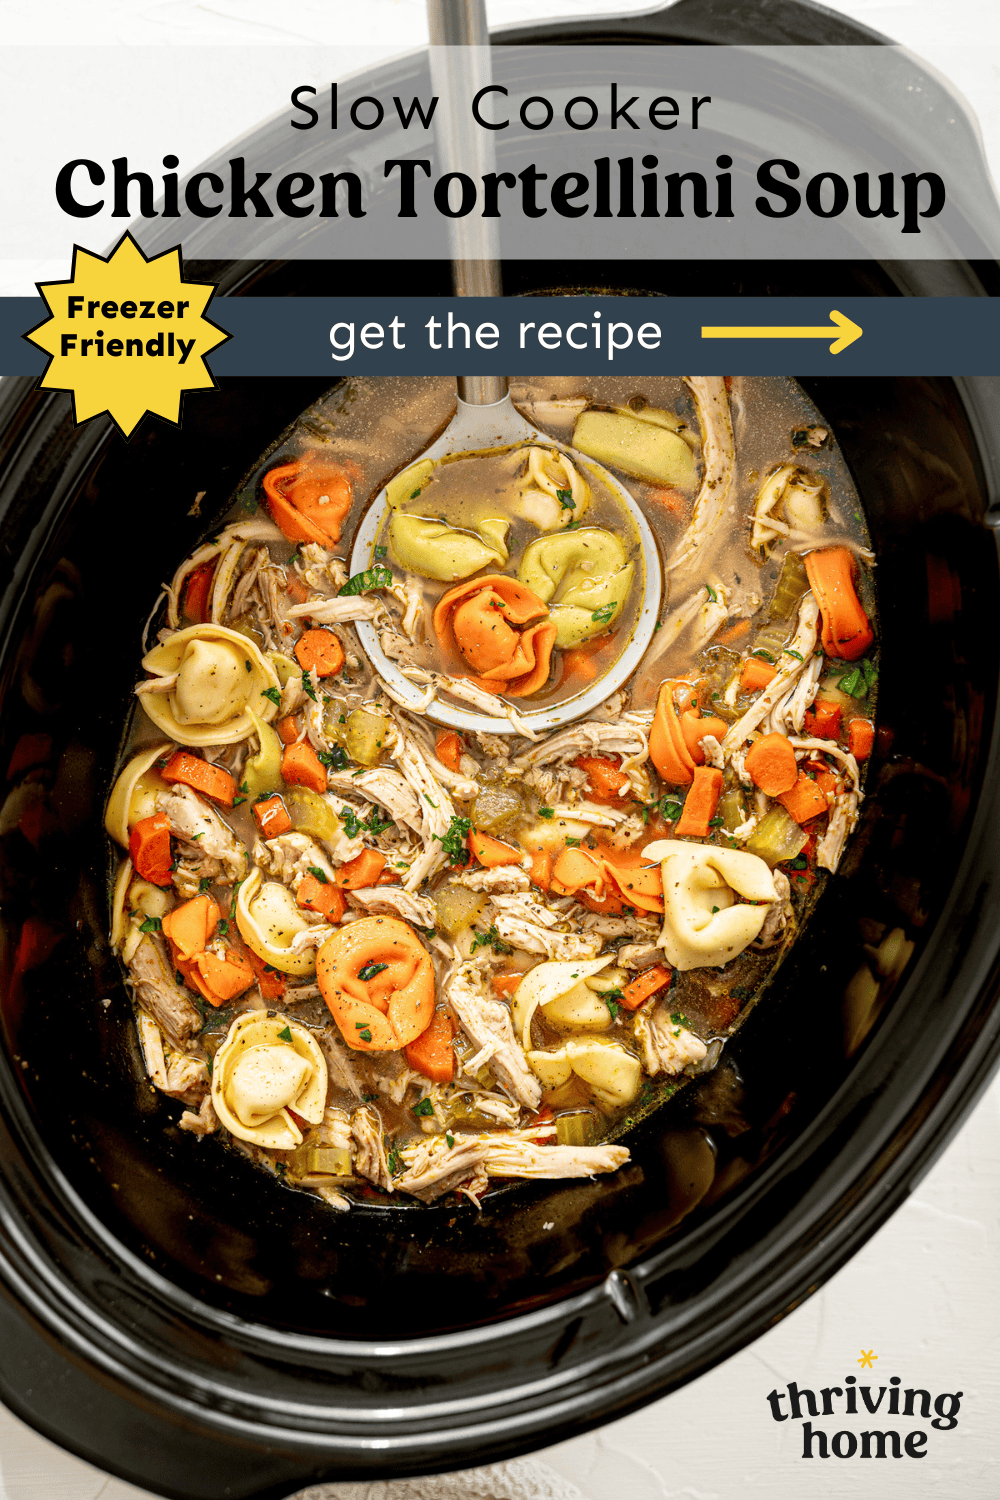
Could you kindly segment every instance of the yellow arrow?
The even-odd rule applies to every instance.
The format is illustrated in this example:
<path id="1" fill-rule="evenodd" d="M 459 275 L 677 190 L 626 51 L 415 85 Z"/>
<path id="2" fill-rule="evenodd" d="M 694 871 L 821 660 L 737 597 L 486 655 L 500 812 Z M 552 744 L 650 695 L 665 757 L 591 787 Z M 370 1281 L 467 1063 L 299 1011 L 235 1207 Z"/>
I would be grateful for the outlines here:
<path id="1" fill-rule="evenodd" d="M 854 322 L 838 311 L 832 309 L 830 313 L 831 324 L 826 326 L 702 326 L 701 338 L 734 339 L 763 339 L 824 338 L 833 339 L 829 352 L 835 355 L 845 349 L 862 336 L 863 330 Z"/>

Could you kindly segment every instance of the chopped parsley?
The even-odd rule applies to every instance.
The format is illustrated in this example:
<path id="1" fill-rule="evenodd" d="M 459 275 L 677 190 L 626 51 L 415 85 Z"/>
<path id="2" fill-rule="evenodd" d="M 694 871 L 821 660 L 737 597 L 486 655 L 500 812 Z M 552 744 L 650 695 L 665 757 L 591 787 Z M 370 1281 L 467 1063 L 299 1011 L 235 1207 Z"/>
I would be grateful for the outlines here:
<path id="1" fill-rule="evenodd" d="M 618 601 L 611 601 L 592 613 L 592 621 L 601 624 L 606 624 L 610 622 L 618 606 Z"/>
<path id="2" fill-rule="evenodd" d="M 357 596 L 369 590 L 388 587 L 392 584 L 393 578 L 391 569 L 383 565 L 378 565 L 371 568 L 352 575 L 339 591 L 340 596 Z"/>
<path id="3" fill-rule="evenodd" d="M 229 926 L 229 919 L 221 918 L 217 925 L 217 930 L 220 936 L 225 936 L 228 934 Z"/>
<path id="4" fill-rule="evenodd" d="M 860 662 L 848 673 L 839 679 L 837 686 L 844 693 L 855 698 L 861 698 L 866 696 L 877 681 L 878 674 L 874 664 L 866 658 Z"/>
<path id="5" fill-rule="evenodd" d="M 360 1039 L 369 1043 L 372 1041 L 372 1036 L 368 1027 L 364 1027 L 363 1029 L 359 1030 L 358 1034 Z"/>
<path id="6" fill-rule="evenodd" d="M 425 799 L 431 807 L 437 810 L 437 805 L 426 791 L 423 795 Z"/>
<path id="7" fill-rule="evenodd" d="M 705 586 L 708 597 L 711 602 L 716 603 L 718 602 L 718 597 L 716 592 L 712 586 L 707 583 Z"/>
<path id="8" fill-rule="evenodd" d="M 335 745 L 328 751 L 322 751 L 317 754 L 321 763 L 329 769 L 338 770 L 346 769 L 349 759 L 343 746 Z"/>
<path id="9" fill-rule="evenodd" d="M 581 839 L 577 837 L 567 837 L 565 840 L 565 847 L 579 847 L 581 843 Z"/>
<path id="10" fill-rule="evenodd" d="M 143 933 L 149 933 L 156 932 L 161 930 L 161 919 L 157 917 L 149 917 L 141 923 L 139 930 Z"/>
<path id="11" fill-rule="evenodd" d="M 391 1174 L 396 1175 L 401 1169 L 401 1161 L 395 1150 L 390 1147 L 387 1152 L 387 1164 Z M 415 493 L 419 494 L 419 490 Z"/>
<path id="12" fill-rule="evenodd" d="M 315 866 L 308 866 L 306 871 L 311 875 L 320 883 L 325 885 L 330 882 L 326 873 L 321 867 Z"/>
<path id="13" fill-rule="evenodd" d="M 758 648 L 750 653 L 751 656 L 762 659 L 773 665 L 775 664 L 775 658 L 769 652 L 762 648 Z"/>
<path id="14" fill-rule="evenodd" d="M 552 819 L 555 815 L 553 808 L 546 806 L 541 806 L 538 810 L 538 815 L 544 819 Z"/>
<path id="15" fill-rule="evenodd" d="M 453 1149 L 455 1144 L 454 1138 L 450 1132 L 446 1132 L 446 1142 L 449 1149 Z"/>
<path id="16" fill-rule="evenodd" d="M 263 690 L 261 695 L 270 700 L 276 707 L 280 707 L 281 693 L 278 688 L 268 688 Z"/>
<path id="17" fill-rule="evenodd" d="M 783 653 L 791 656 L 801 662 L 805 660 L 802 654 L 790 647 L 785 647 Z"/>
<path id="18" fill-rule="evenodd" d="M 622 1008 L 616 997 L 621 997 L 622 994 L 621 990 L 614 990 L 603 995 L 602 997 L 611 1015 L 613 1021 L 618 1021 L 622 1012 Z"/>
<path id="19" fill-rule="evenodd" d="M 682 1012 L 674 1012 L 670 1014 L 670 1020 L 673 1025 L 679 1029 L 694 1030 L 691 1022 Z M 678 1034 L 675 1030 L 675 1035 Z"/>
<path id="20" fill-rule="evenodd" d="M 292 1034 L 288 1025 L 287 1025 L 277 1034 L 280 1040 L 290 1043 L 292 1042 Z"/>
<path id="21" fill-rule="evenodd" d="M 572 490 L 559 489 L 556 493 L 561 508 L 565 510 L 576 510 L 575 502 L 572 498 Z"/>
<path id="22" fill-rule="evenodd" d="M 393 819 L 384 816 L 379 808 L 373 808 L 367 820 L 363 820 L 349 807 L 345 805 L 340 810 L 339 817 L 344 826 L 348 838 L 353 839 L 365 832 L 377 837 L 393 825 Z"/>
<path id="23" fill-rule="evenodd" d="M 464 866 L 469 863 L 471 857 L 465 842 L 472 827 L 471 820 L 455 815 L 451 819 L 448 831 L 443 835 L 437 834 L 433 837 L 441 842 L 443 851 L 453 866 Z"/>
<path id="24" fill-rule="evenodd" d="M 505 943 L 500 937 L 495 924 L 491 924 L 486 933 L 477 934 L 471 946 L 471 953 L 475 953 L 479 948 L 489 946 L 495 955 L 510 956 L 514 951 L 513 947 Z"/>
<path id="25" fill-rule="evenodd" d="M 358 979 L 364 982 L 369 981 L 388 968 L 388 963 L 376 963 L 371 961 L 364 964 L 358 972 Z"/>
<path id="26" fill-rule="evenodd" d="M 373 556 L 377 561 L 386 558 L 388 550 L 386 546 L 376 546 L 373 552 Z"/>
<path id="27" fill-rule="evenodd" d="M 720 815 L 709 820 L 709 827 L 720 827 L 724 825 L 724 818 Z"/>
<path id="28" fill-rule="evenodd" d="M 312 682 L 309 670 L 303 670 L 302 675 L 302 686 L 308 697 L 314 702 L 318 702 L 315 688 Z"/>
<path id="29" fill-rule="evenodd" d="M 210 890 L 214 882 L 212 877 L 205 876 L 199 880 L 199 894 L 205 894 Z"/>
<path id="30" fill-rule="evenodd" d="M 413 1106 L 413 1113 L 418 1116 L 423 1117 L 432 1117 L 434 1113 L 433 1105 L 430 1098 L 425 1096 L 418 1103 Z"/>

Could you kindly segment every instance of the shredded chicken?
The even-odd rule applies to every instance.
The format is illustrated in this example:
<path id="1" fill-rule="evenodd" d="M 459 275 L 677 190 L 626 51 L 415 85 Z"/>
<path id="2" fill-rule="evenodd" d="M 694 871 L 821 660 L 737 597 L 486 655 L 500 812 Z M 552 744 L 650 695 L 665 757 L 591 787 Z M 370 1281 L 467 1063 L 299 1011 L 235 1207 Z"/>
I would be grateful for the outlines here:
<path id="1" fill-rule="evenodd" d="M 433 928 L 436 919 L 434 904 L 429 898 L 415 895 L 399 886 L 388 884 L 379 886 L 354 889 L 347 894 L 350 905 L 362 908 L 365 912 L 396 915 L 408 922 L 424 928 Z"/>
<path id="2" fill-rule="evenodd" d="M 294 620 L 309 618 L 320 624 L 343 624 L 351 622 L 374 620 L 385 616 L 385 606 L 381 600 L 366 596 L 349 596 L 344 597 L 324 598 L 315 599 L 291 606 L 288 611 L 288 619 Z"/>
<path id="3" fill-rule="evenodd" d="M 158 1026 L 151 1016 L 140 1011 L 138 1021 L 140 1039 L 148 1074 L 156 1086 L 163 1092 L 191 1104 L 199 1103 L 210 1085 L 207 1065 L 202 1059 L 165 1050 L 162 1035 Z"/>
<path id="4" fill-rule="evenodd" d="M 215 1111 L 210 1092 L 206 1093 L 201 1102 L 197 1111 L 188 1110 L 183 1113 L 178 1121 L 179 1128 L 197 1136 L 204 1136 L 213 1133 L 219 1129 L 221 1123 Z"/>
<path id="5" fill-rule="evenodd" d="M 774 677 L 746 712 L 727 732 L 722 742 L 723 751 L 728 754 L 739 748 L 785 696 L 792 685 L 805 669 L 816 648 L 820 608 L 810 590 L 804 596 L 800 605 L 796 631 L 790 646 L 785 648 Z"/>
<path id="6" fill-rule="evenodd" d="M 385 1151 L 383 1124 L 377 1109 L 368 1104 L 355 1109 L 351 1118 L 351 1133 L 356 1145 L 354 1166 L 357 1173 L 388 1191 L 393 1192 L 393 1181 Z"/>
<path id="7" fill-rule="evenodd" d="M 187 1051 L 186 1045 L 201 1028 L 201 1017 L 187 991 L 177 983 L 161 946 L 150 936 L 146 936 L 139 944 L 131 958 L 129 968 L 137 1002 L 155 1021 L 161 1033 L 177 1051 Z"/>
<path id="8" fill-rule="evenodd" d="M 487 868 L 479 868 L 466 870 L 451 878 L 453 883 L 475 891 L 502 894 L 528 891 L 532 885 L 527 871 L 517 864 L 511 864 Z"/>
<path id="9" fill-rule="evenodd" d="M 846 840 L 857 823 L 860 794 L 854 790 L 836 797 L 830 811 L 827 831 L 817 845 L 817 865 L 835 874 L 839 864 Z"/>
<path id="10" fill-rule="evenodd" d="M 170 825 L 170 833 L 186 846 L 184 856 L 201 877 L 209 877 L 231 883 L 242 878 L 247 872 L 247 851 L 213 808 L 188 787 L 178 783 L 165 792 L 157 793 L 156 808 L 165 813 Z M 181 894 L 198 894 L 196 890 Z"/>
<path id="11" fill-rule="evenodd" d="M 648 1016 L 643 1010 L 636 1014 L 635 1035 L 641 1046 L 643 1065 L 652 1077 L 661 1072 L 676 1075 L 692 1064 L 702 1061 L 707 1054 L 707 1046 L 697 1035 L 671 1019 L 668 1005 L 658 1004 Z"/>
<path id="12" fill-rule="evenodd" d="M 306 834 L 291 832 L 265 842 L 256 842 L 253 852 L 256 862 L 283 883 L 296 891 L 311 869 L 321 869 L 331 883 L 337 875 L 334 866 L 319 845 Z"/>
<path id="13" fill-rule="evenodd" d="M 449 1147 L 448 1138 L 438 1135 L 425 1142 L 404 1147 L 400 1153 L 407 1169 L 395 1186 L 430 1203 L 472 1176 L 474 1193 L 468 1194 L 477 1204 L 490 1176 L 539 1179 L 584 1177 L 617 1170 L 629 1160 L 628 1148 L 607 1144 L 589 1147 L 538 1145 L 533 1139 L 552 1132 L 553 1127 L 532 1127 L 531 1131 L 495 1132 L 480 1136 L 455 1134 Z"/>
<path id="14" fill-rule="evenodd" d="M 530 1109 L 537 1109 L 541 1096 L 541 1086 L 528 1066 L 522 1050 L 515 1039 L 509 1010 L 503 1003 L 487 995 L 482 969 L 475 963 L 466 962 L 460 965 L 445 983 L 445 995 L 455 1017 L 471 1043 L 478 1049 L 475 1057 L 465 1063 L 465 1072 L 473 1075 L 488 1062 L 497 1079 L 519 1103 Z"/>
<path id="15" fill-rule="evenodd" d="M 764 950 L 772 947 L 783 941 L 789 933 L 793 915 L 793 908 L 790 899 L 790 881 L 783 871 L 776 869 L 771 872 L 777 899 L 769 906 L 763 926 L 753 946 L 759 950 Z"/>
<path id="16" fill-rule="evenodd" d="M 496 913 L 495 925 L 501 938 L 505 941 L 551 959 L 588 959 L 596 956 L 601 946 L 599 937 L 594 934 L 580 934 L 560 930 L 569 923 L 563 913 L 524 893 L 505 895 L 499 893 L 491 896 L 491 904 Z"/>
<path id="17" fill-rule="evenodd" d="M 718 545 L 724 533 L 721 523 L 732 495 L 735 475 L 735 444 L 728 396 L 724 377 L 702 377 L 688 376 L 684 379 L 696 402 L 702 433 L 703 476 L 689 525 L 677 542 L 667 563 L 667 573 L 693 573 L 711 545 Z"/>

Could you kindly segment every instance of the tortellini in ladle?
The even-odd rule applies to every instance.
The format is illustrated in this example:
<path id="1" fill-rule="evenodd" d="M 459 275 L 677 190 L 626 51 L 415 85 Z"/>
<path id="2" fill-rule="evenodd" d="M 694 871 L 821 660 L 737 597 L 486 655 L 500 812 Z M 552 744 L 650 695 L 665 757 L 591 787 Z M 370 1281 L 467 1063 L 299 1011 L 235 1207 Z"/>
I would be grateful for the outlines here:
<path id="1" fill-rule="evenodd" d="M 543 531 L 551 531 L 580 521 L 590 502 L 590 486 L 568 456 L 555 449 L 533 446 L 528 449 L 528 467 L 521 493 L 513 503 L 514 512 Z"/>
<path id="2" fill-rule="evenodd" d="M 212 1102 L 223 1126 L 238 1138 L 269 1149 L 292 1150 L 303 1142 L 303 1134 L 290 1111 L 310 1124 L 319 1124 L 324 1116 L 327 1091 L 327 1067 L 321 1048 L 308 1029 L 287 1016 L 257 1012 L 245 1012 L 234 1020 L 225 1042 L 215 1055 L 212 1072 Z"/>
<path id="3" fill-rule="evenodd" d="M 624 1107 L 638 1095 L 642 1078 L 642 1069 L 639 1059 L 619 1043 L 597 1038 L 573 1039 L 552 1051 L 528 1051 L 526 1060 L 546 1090 L 561 1087 L 575 1074 L 589 1087 L 595 1100 L 609 1110 Z"/>
<path id="4" fill-rule="evenodd" d="M 312 947 L 296 950 L 292 945 L 297 935 L 314 925 L 307 920 L 289 888 L 277 881 L 263 881 L 260 869 L 256 868 L 240 887 L 236 907 L 237 927 L 245 943 L 264 963 L 281 972 L 300 976 L 308 974 L 315 968 L 315 951 Z"/>
<path id="5" fill-rule="evenodd" d="M 664 902 L 664 921 L 659 943 L 672 967 L 684 971 L 700 967 L 722 967 L 757 939 L 777 894 L 772 873 L 763 859 L 746 852 L 664 838 L 644 846 L 643 856 L 661 861 Z M 757 904 L 737 904 L 737 895 Z"/>
<path id="6" fill-rule="evenodd" d="M 142 666 L 163 684 L 141 691 L 143 707 L 156 726 L 182 745 L 232 744 L 255 732 L 250 709 L 262 720 L 270 721 L 276 713 L 276 704 L 263 694 L 279 687 L 274 668 L 253 642 L 235 630 L 215 624 L 201 624 L 177 631 L 143 658 Z"/>
<path id="7" fill-rule="evenodd" d="M 485 518 L 475 522 L 475 530 L 458 529 L 439 519 L 430 519 L 400 511 L 393 511 L 388 528 L 390 556 L 397 565 L 421 576 L 443 581 L 466 579 L 486 566 L 503 566 L 509 557 L 505 541 L 510 522 L 501 518 Z"/>
<path id="8" fill-rule="evenodd" d="M 625 551 L 619 539 L 604 528 L 590 527 L 537 539 L 529 544 L 522 557 L 518 579 L 549 605 L 551 618 L 557 627 L 556 644 L 562 648 L 574 646 L 606 630 L 620 615 L 633 585 L 634 565 L 626 561 Z"/>

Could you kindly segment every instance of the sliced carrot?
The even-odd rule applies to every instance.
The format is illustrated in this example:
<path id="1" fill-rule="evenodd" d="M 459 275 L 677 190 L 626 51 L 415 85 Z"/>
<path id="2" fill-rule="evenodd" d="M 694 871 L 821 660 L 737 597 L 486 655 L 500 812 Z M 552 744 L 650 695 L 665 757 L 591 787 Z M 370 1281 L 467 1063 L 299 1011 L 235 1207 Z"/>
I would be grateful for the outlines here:
<path id="1" fill-rule="evenodd" d="M 680 716 L 680 727 L 685 744 L 695 765 L 705 764 L 705 755 L 700 741 L 709 734 L 721 743 L 729 727 L 725 721 L 716 717 L 701 717 L 695 709 L 688 709 Z"/>
<path id="2" fill-rule="evenodd" d="M 789 791 L 776 798 L 786 809 L 793 819 L 801 825 L 810 820 L 827 812 L 828 805 L 825 793 L 805 772 L 800 771 L 795 786 Z"/>
<path id="3" fill-rule="evenodd" d="M 216 928 L 221 917 L 221 911 L 215 900 L 206 894 L 197 896 L 176 907 L 162 918 L 161 927 L 170 944 L 174 962 L 190 961 L 204 951 Z"/>
<path id="4" fill-rule="evenodd" d="M 178 965 L 188 982 L 194 985 L 208 1002 L 217 1008 L 236 998 L 254 983 L 255 976 L 248 959 L 234 948 L 228 947 L 224 958 L 211 951 L 199 953 L 190 963 Z"/>
<path id="5" fill-rule="evenodd" d="M 439 731 L 436 736 L 435 747 L 435 754 L 438 760 L 449 769 L 456 772 L 460 772 L 460 759 L 463 747 L 461 737 L 454 731 Z"/>
<path id="6" fill-rule="evenodd" d="M 813 779 L 822 792 L 828 797 L 837 795 L 841 788 L 840 780 L 828 767 L 824 766 L 813 771 Z"/>
<path id="7" fill-rule="evenodd" d="M 658 773 L 665 782 L 674 785 L 686 785 L 691 782 L 694 769 L 694 761 L 685 743 L 673 697 L 674 682 L 667 680 L 660 687 L 656 709 L 649 739 L 649 754 Z"/>
<path id="8" fill-rule="evenodd" d="M 408 1066 L 434 1082 L 447 1083 L 453 1079 L 455 1059 L 453 1044 L 455 1025 L 450 1016 L 443 1010 L 435 1010 L 430 1023 L 425 1031 L 404 1048 Z"/>
<path id="9" fill-rule="evenodd" d="M 294 646 L 294 655 L 300 666 L 317 677 L 324 678 L 338 674 L 344 666 L 345 654 L 339 638 L 330 630 L 317 627 L 305 631 Z"/>
<path id="10" fill-rule="evenodd" d="M 818 738 L 839 739 L 841 725 L 841 706 L 833 701 L 817 697 L 805 716 L 805 725 L 808 733 Z"/>
<path id="11" fill-rule="evenodd" d="M 216 566 L 216 560 L 201 565 L 192 571 L 187 577 L 184 594 L 183 607 L 183 614 L 196 623 L 206 623 L 209 617 L 209 601 L 213 585 Z"/>
<path id="12" fill-rule="evenodd" d="M 270 839 L 281 836 L 291 830 L 292 822 L 281 799 L 277 794 L 253 805 L 254 816 L 265 839 Z"/>
<path id="13" fill-rule="evenodd" d="M 593 796 L 599 799 L 620 801 L 619 793 L 630 785 L 628 775 L 621 770 L 618 759 L 604 756 L 579 756 L 574 764 L 586 773 Z"/>
<path id="14" fill-rule="evenodd" d="M 233 806 L 237 788 L 236 779 L 227 771 L 186 750 L 178 750 L 173 754 L 161 773 L 163 780 L 171 784 L 178 783 L 186 785 L 212 801 L 229 808 Z"/>
<path id="15" fill-rule="evenodd" d="M 157 886 L 166 887 L 172 883 L 172 858 L 170 844 L 169 821 L 165 813 L 158 812 L 137 822 L 130 833 L 129 852 L 135 870 L 142 878 Z"/>
<path id="16" fill-rule="evenodd" d="M 554 860 L 552 852 L 548 850 L 532 851 L 529 874 L 530 882 L 546 892 L 551 884 L 553 872 Z"/>
<path id="17" fill-rule="evenodd" d="M 752 656 L 747 658 L 742 670 L 739 682 L 741 689 L 745 692 L 757 692 L 768 686 L 776 674 L 776 668 L 762 659 Z"/>
<path id="18" fill-rule="evenodd" d="M 300 727 L 296 716 L 291 715 L 279 720 L 275 728 L 279 738 L 284 745 L 288 745 L 297 741 L 300 731 Z"/>
<path id="19" fill-rule="evenodd" d="M 312 874 L 307 874 L 300 883 L 296 896 L 298 905 L 304 909 L 321 914 L 332 923 L 340 922 L 346 909 L 346 902 L 342 888 L 328 880 L 324 883 Z"/>
<path id="20" fill-rule="evenodd" d="M 713 645 L 727 645 L 739 639 L 750 630 L 750 619 L 744 619 L 736 622 L 733 626 L 714 638 Z"/>
<path id="21" fill-rule="evenodd" d="M 670 986 L 674 972 L 664 965 L 656 964 L 644 970 L 624 988 L 621 1001 L 622 1005 L 630 1011 L 636 1010 L 653 995 Z"/>
<path id="22" fill-rule="evenodd" d="M 500 998 L 508 999 L 516 990 L 524 977 L 524 972 L 504 973 L 493 976 L 491 983 L 494 994 Z"/>
<path id="23" fill-rule="evenodd" d="M 353 859 L 340 866 L 335 875 L 336 885 L 342 889 L 353 890 L 373 886 L 378 882 L 386 863 L 386 856 L 378 851 L 365 848 Z"/>
<path id="24" fill-rule="evenodd" d="M 754 742 L 747 753 L 744 762 L 747 773 L 758 787 L 771 798 L 792 790 L 798 777 L 798 768 L 793 747 L 785 734 L 772 733 L 763 736 Z"/>
<path id="25" fill-rule="evenodd" d="M 873 724 L 869 720 L 861 718 L 852 718 L 848 725 L 848 749 L 858 761 L 865 761 L 871 753 L 874 743 L 875 733 Z"/>
<path id="26" fill-rule="evenodd" d="M 322 794 L 327 788 L 327 773 L 311 745 L 304 741 L 287 745 L 281 758 L 281 775 L 287 785 L 301 785 L 318 794 Z"/>
<path id="27" fill-rule="evenodd" d="M 285 995 L 286 987 L 286 979 L 282 973 L 268 965 L 250 949 L 247 954 L 258 984 L 262 999 L 268 1001 L 279 999 Z"/>
<path id="28" fill-rule="evenodd" d="M 707 837 L 709 832 L 709 822 L 715 815 L 723 785 L 723 772 L 715 767 L 699 766 L 694 769 L 692 786 L 687 795 L 681 817 L 676 826 L 674 834 L 678 837 Z"/>
<path id="29" fill-rule="evenodd" d="M 820 549 L 807 554 L 804 560 L 808 579 L 822 616 L 822 645 L 828 655 L 854 661 L 862 656 L 874 640 L 871 626 L 854 588 L 855 560 L 850 550 L 843 546 Z"/>
<path id="30" fill-rule="evenodd" d="M 523 858 L 523 851 L 518 847 L 513 846 L 473 829 L 468 836 L 468 847 L 480 864 L 489 868 L 515 863 L 520 864 Z"/>

